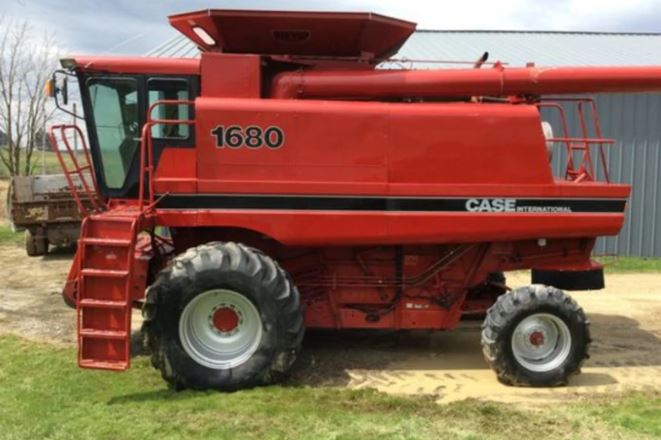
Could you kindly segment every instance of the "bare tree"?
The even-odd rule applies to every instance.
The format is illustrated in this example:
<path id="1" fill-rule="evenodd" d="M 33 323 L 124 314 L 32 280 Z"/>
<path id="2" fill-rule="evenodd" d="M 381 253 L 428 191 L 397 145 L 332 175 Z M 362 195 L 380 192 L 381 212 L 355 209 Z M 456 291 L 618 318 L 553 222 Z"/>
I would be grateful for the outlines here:
<path id="1" fill-rule="evenodd" d="M 47 97 L 44 86 L 54 68 L 56 60 L 54 39 L 46 35 L 37 39 L 33 36 L 32 29 L 27 21 L 17 21 L 5 16 L 0 16 L 0 130 L 5 133 L 6 145 L 0 145 L 0 160 L 11 176 L 30 174 L 33 168 L 32 163 L 34 150 L 42 141 L 44 127 L 52 117 L 54 111 L 46 106 Z"/>

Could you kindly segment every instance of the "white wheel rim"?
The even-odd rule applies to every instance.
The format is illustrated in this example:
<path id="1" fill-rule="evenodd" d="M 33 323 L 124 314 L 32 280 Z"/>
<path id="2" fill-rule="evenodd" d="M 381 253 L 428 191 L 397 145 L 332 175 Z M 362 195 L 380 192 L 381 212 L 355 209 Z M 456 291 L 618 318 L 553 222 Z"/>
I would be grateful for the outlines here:
<path id="1" fill-rule="evenodd" d="M 517 362 L 528 370 L 536 372 L 548 372 L 562 365 L 568 357 L 572 346 L 571 333 L 566 323 L 557 316 L 546 313 L 537 313 L 524 318 L 516 327 L 512 333 L 511 342 L 512 352 Z"/>
<path id="2" fill-rule="evenodd" d="M 263 332 L 261 319 L 258 311 L 254 304 L 244 296 L 234 291 L 225 289 L 215 289 L 201 293 L 186 305 L 181 315 L 179 323 L 179 334 L 182 347 L 189 356 L 198 363 L 212 369 L 228 369 L 236 367 L 247 361 L 256 351 L 261 341 Z"/>

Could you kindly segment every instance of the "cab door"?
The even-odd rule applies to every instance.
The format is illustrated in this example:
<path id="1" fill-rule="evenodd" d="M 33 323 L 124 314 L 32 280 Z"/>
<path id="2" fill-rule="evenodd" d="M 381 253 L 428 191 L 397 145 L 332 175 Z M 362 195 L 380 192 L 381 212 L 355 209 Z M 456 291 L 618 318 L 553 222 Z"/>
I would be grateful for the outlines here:
<path id="1" fill-rule="evenodd" d="M 196 175 L 195 126 L 183 123 L 153 124 L 151 131 L 153 154 L 155 169 L 155 189 L 157 193 L 174 192 L 194 192 Z M 193 101 L 199 93 L 199 86 L 197 77 L 185 77 L 159 76 L 146 79 L 146 93 L 147 109 L 152 108 L 150 120 L 187 121 L 195 120 L 195 111 L 194 106 L 183 104 L 167 104 L 152 106 L 159 101 Z"/>
<path id="2" fill-rule="evenodd" d="M 137 198 L 139 190 L 140 158 L 140 141 L 149 106 L 158 100 L 194 100 L 199 93 L 199 79 L 195 76 L 104 74 L 80 74 L 81 92 L 86 118 L 88 136 L 99 189 L 103 196 L 111 198 Z M 175 152 L 187 151 L 187 156 L 194 154 L 195 138 L 194 126 L 182 124 L 158 124 L 151 128 L 154 165 L 157 171 L 164 152 L 171 149 Z M 186 105 L 171 105 L 154 108 L 151 119 L 194 120 L 194 107 Z M 174 166 L 171 172 L 174 178 L 185 169 L 185 161 L 177 160 L 175 153 L 167 161 Z"/>

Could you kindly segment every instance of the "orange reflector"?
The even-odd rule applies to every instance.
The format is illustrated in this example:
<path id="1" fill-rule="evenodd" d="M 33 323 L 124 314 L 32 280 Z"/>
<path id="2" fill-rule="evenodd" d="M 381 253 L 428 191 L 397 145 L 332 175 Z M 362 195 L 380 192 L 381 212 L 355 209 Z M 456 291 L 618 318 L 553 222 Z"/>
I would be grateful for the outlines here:
<path id="1" fill-rule="evenodd" d="M 49 97 L 53 98 L 55 95 L 55 87 L 54 82 L 51 78 L 45 82 L 44 89 L 44 93 Z"/>

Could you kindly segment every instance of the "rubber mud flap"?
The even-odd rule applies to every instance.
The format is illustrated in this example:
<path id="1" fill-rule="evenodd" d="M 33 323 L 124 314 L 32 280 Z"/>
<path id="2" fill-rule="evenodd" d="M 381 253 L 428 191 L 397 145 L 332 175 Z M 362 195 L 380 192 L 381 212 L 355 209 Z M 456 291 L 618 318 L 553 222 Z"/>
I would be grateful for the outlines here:
<path id="1" fill-rule="evenodd" d="M 540 284 L 552 286 L 560 289 L 572 291 L 581 290 L 596 290 L 605 288 L 603 268 L 593 269 L 594 270 L 578 271 L 537 270 L 532 269 L 532 284 Z"/>

